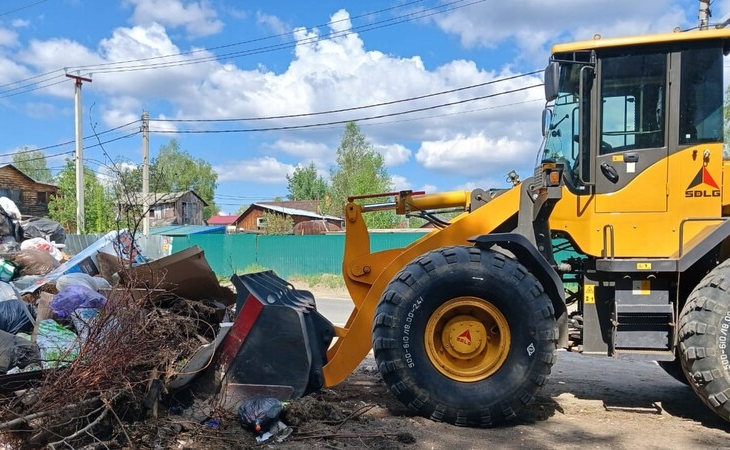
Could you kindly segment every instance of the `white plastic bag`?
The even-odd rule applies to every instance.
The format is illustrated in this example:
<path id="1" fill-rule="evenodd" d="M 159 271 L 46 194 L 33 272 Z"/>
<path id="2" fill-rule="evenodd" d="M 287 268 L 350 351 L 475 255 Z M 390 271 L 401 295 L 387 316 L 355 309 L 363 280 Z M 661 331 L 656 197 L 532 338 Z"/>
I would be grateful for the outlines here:
<path id="1" fill-rule="evenodd" d="M 44 250 L 50 253 L 56 260 L 60 262 L 63 258 L 62 253 L 56 248 L 54 244 L 50 242 L 43 238 L 38 237 L 29 239 L 23 241 L 20 246 L 21 250 L 36 249 L 40 250 Z"/>

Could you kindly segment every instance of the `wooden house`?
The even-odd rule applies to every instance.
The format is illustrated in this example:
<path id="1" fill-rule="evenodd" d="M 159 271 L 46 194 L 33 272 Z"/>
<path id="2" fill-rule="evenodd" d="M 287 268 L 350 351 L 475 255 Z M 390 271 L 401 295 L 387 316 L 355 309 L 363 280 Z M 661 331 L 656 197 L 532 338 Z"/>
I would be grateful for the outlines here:
<path id="1" fill-rule="evenodd" d="M 240 231 L 259 232 L 264 232 L 267 225 L 266 220 L 265 213 L 270 213 L 279 214 L 291 218 L 295 227 L 298 223 L 314 220 L 322 220 L 331 225 L 328 229 L 341 229 L 344 225 L 344 221 L 342 218 L 321 214 L 319 211 L 319 201 L 282 201 L 278 202 L 260 202 L 251 204 L 239 217 L 236 221 L 237 227 Z"/>
<path id="2" fill-rule="evenodd" d="M 203 208 L 208 205 L 201 197 L 192 190 L 187 191 L 166 193 L 148 193 L 148 203 L 150 207 L 149 214 L 151 227 L 171 225 L 206 225 L 203 216 Z M 142 193 L 136 193 L 129 198 L 126 206 L 142 207 L 144 203 Z"/>
<path id="3" fill-rule="evenodd" d="M 8 198 L 15 203 L 22 216 L 35 217 L 47 217 L 49 212 L 48 207 L 48 203 L 51 198 L 56 195 L 58 189 L 56 185 L 39 182 L 27 175 L 11 164 L 4 164 L 0 166 L 0 195 Z"/>

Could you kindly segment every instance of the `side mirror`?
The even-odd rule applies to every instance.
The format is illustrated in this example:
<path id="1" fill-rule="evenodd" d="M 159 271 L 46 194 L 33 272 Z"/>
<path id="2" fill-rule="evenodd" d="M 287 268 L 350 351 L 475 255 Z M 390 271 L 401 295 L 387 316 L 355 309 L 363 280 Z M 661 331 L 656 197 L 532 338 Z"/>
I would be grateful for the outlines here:
<path id="1" fill-rule="evenodd" d="M 552 122 L 553 114 L 551 109 L 545 108 L 542 113 L 542 135 L 543 137 L 547 136 L 550 131 L 550 127 Z"/>
<path id="2" fill-rule="evenodd" d="M 557 62 L 554 61 L 549 63 L 544 72 L 544 84 L 545 96 L 547 103 L 554 100 L 558 97 L 560 66 Z"/>

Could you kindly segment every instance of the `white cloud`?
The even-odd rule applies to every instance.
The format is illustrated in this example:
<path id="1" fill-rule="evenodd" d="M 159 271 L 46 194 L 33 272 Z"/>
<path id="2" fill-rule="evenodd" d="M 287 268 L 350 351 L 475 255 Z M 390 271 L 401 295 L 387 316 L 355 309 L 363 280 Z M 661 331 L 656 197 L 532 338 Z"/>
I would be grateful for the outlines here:
<path id="1" fill-rule="evenodd" d="M 16 19 L 12 20 L 11 25 L 15 28 L 24 28 L 29 26 L 30 24 L 31 23 L 27 20 L 19 19 Z"/>
<path id="2" fill-rule="evenodd" d="M 219 20 L 216 12 L 212 7 L 209 1 L 204 0 L 196 1 L 172 0 L 124 0 L 125 4 L 133 6 L 134 10 L 132 18 L 133 23 L 137 25 L 149 25 L 155 22 L 171 27 L 183 27 L 189 35 L 194 37 L 211 35 L 219 33 L 223 27 L 223 22 Z"/>
<path id="3" fill-rule="evenodd" d="M 650 32 L 671 32 L 676 25 L 685 28 L 696 25 L 694 18 L 690 21 L 677 0 L 615 0 L 611 2 L 587 2 L 583 0 L 564 0 L 560 2 L 537 0 L 523 0 L 518 7 L 512 2 L 485 2 L 433 16 L 433 20 L 444 31 L 458 36 L 465 47 L 493 47 L 514 39 L 523 58 L 530 58 L 546 50 L 548 46 L 557 42 L 590 39 L 598 32 L 604 37 L 640 34 Z"/>
<path id="4" fill-rule="evenodd" d="M 0 46 L 6 47 L 13 46 L 17 44 L 18 35 L 15 31 L 0 27 Z"/>
<path id="5" fill-rule="evenodd" d="M 281 184 L 286 184 L 286 175 L 294 173 L 295 166 L 283 163 L 272 157 L 263 157 L 260 158 L 242 161 L 234 161 L 221 166 L 216 166 L 212 168 L 218 173 L 218 182 L 235 181 L 244 181 L 250 183 Z"/>
<path id="6" fill-rule="evenodd" d="M 404 146 L 400 144 L 377 145 L 377 144 L 373 146 L 375 151 L 379 153 L 383 156 L 385 166 L 388 167 L 399 165 L 407 162 L 410 158 L 412 152 Z"/>
<path id="7" fill-rule="evenodd" d="M 257 23 L 263 25 L 273 33 L 277 35 L 286 33 L 290 31 L 291 27 L 279 18 L 278 17 L 260 12 L 257 12 L 256 17 Z"/>
<path id="8" fill-rule="evenodd" d="M 398 175 L 391 175 L 391 182 L 393 186 L 393 191 L 399 191 L 413 189 L 411 184 L 406 177 Z"/>
<path id="9" fill-rule="evenodd" d="M 485 136 L 482 132 L 469 136 L 460 136 L 450 139 L 423 142 L 416 155 L 416 160 L 426 168 L 434 171 L 467 176 L 479 176 L 488 171 L 492 172 L 502 170 L 506 172 L 508 167 L 516 165 L 522 166 L 527 158 L 537 150 L 530 142 L 513 140 L 507 137 L 492 138 Z"/>
<path id="10" fill-rule="evenodd" d="M 268 152 L 281 152 L 295 157 L 305 162 L 307 166 L 309 161 L 322 162 L 322 156 L 330 153 L 328 146 L 324 143 L 301 140 L 278 140 L 270 144 L 265 145 L 261 148 Z"/>
<path id="11" fill-rule="evenodd" d="M 422 191 L 426 193 L 427 194 L 431 193 L 438 192 L 439 188 L 435 185 L 429 184 L 425 184 L 420 188 L 416 190 L 421 191 Z"/>

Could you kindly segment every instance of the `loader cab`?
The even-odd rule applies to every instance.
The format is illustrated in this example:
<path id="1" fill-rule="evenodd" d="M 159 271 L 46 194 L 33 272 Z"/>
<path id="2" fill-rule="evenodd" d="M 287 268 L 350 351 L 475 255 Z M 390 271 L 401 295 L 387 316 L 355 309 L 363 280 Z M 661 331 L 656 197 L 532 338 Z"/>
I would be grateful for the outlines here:
<path id="1" fill-rule="evenodd" d="M 680 39 L 685 33 L 668 34 L 675 42 L 631 42 L 619 41 L 613 46 L 599 40 L 580 43 L 553 52 L 545 77 L 550 122 L 544 126 L 545 138 L 542 159 L 563 162 L 566 168 L 564 178 L 565 186 L 576 195 L 595 195 L 595 212 L 667 212 L 669 191 L 667 157 L 693 145 L 723 142 L 723 56 L 728 50 L 724 39 Z M 624 198 L 617 194 L 640 178 L 644 187 L 639 202 L 635 193 Z M 651 168 L 651 179 L 646 171 Z"/>

